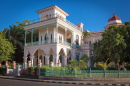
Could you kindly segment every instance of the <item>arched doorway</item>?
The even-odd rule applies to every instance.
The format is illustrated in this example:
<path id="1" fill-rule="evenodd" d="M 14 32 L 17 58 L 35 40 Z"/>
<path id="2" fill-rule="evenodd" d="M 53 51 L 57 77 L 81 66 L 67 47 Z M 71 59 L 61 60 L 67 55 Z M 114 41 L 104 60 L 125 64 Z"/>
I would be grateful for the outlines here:
<path id="1" fill-rule="evenodd" d="M 59 53 L 59 59 L 63 67 L 65 64 L 65 60 L 64 55 L 65 57 L 64 49 L 62 48 Z"/>
<path id="2" fill-rule="evenodd" d="M 45 57 L 44 59 L 45 55 L 44 57 L 45 53 L 42 49 L 37 49 L 34 54 L 33 65 L 34 66 L 38 66 L 38 60 L 41 60 L 43 66 L 45 63 Z"/>
<path id="3" fill-rule="evenodd" d="M 54 65 L 54 58 L 53 57 L 54 53 L 52 48 L 51 47 L 49 54 L 50 55 L 49 58 L 49 65 L 52 61 Z"/>

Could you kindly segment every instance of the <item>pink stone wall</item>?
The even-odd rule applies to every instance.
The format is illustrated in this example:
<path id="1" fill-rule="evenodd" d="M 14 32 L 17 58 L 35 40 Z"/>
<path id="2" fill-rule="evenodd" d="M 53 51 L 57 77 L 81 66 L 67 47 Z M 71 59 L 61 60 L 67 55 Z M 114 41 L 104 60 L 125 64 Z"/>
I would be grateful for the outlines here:
<path id="1" fill-rule="evenodd" d="M 20 74 L 23 74 L 28 75 L 28 73 L 26 69 L 21 69 Z M 31 70 L 30 75 L 34 75 L 36 74 L 32 71 Z M 38 70 L 37 73 L 36 75 L 38 75 Z"/>

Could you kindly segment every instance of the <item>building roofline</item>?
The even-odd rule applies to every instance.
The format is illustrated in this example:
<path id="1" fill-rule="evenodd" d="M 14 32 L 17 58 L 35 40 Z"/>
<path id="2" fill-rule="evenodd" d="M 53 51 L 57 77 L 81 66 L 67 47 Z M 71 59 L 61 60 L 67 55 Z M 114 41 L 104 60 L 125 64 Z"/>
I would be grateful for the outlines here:
<path id="1" fill-rule="evenodd" d="M 53 6 L 47 7 L 36 11 L 34 11 L 38 13 L 45 12 L 50 10 L 55 9 L 59 11 L 65 15 L 65 16 L 69 16 L 70 15 L 56 5 L 51 5 Z"/>

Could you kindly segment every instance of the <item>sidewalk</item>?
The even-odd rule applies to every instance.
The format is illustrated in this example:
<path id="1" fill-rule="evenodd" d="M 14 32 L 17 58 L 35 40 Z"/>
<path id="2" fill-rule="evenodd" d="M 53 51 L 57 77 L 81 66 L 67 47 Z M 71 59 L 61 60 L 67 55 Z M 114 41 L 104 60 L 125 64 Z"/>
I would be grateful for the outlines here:
<path id="1" fill-rule="evenodd" d="M 95 81 L 96 80 L 86 81 L 66 81 L 52 80 L 47 80 L 37 79 L 23 78 L 18 78 L 14 76 L 0 76 L 0 78 L 7 79 L 21 80 L 28 81 L 42 82 L 53 83 L 59 83 L 63 84 L 61 83 L 66 84 L 80 84 L 93 85 L 97 85 L 95 86 L 100 85 L 108 85 L 121 86 L 130 86 L 130 81 L 113 81 L 115 80 L 111 81 L 107 80 L 109 81 L 104 80 L 103 82 L 103 80 L 99 81 L 101 80 Z"/>

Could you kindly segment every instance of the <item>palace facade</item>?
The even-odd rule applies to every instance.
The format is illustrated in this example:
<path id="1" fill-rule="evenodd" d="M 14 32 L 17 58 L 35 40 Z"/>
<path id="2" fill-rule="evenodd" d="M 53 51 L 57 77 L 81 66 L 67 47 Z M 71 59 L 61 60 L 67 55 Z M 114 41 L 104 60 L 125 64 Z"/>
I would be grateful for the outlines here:
<path id="1" fill-rule="evenodd" d="M 69 14 L 62 10 L 62 9 L 55 5 L 49 7 L 36 11 L 39 14 L 39 18 L 35 20 L 27 22 L 25 26 L 24 25 L 25 33 L 25 37 L 24 56 L 23 58 L 24 60 L 23 64 L 24 62 L 25 67 L 27 67 L 27 63 L 29 59 L 31 61 L 31 65 L 34 66 L 38 64 L 39 58 L 42 62 L 42 65 L 45 65 L 50 66 L 48 65 L 59 66 L 56 64 L 60 62 L 63 66 L 66 66 L 68 64 L 69 60 L 76 60 L 74 59 L 80 60 L 80 58 L 83 54 L 87 54 L 90 58 L 93 54 L 93 46 L 92 44 L 99 41 L 102 37 L 102 33 L 104 33 L 104 29 L 103 31 L 89 32 L 90 33 L 90 37 L 88 38 L 84 38 L 82 35 L 83 29 L 83 25 L 82 23 L 78 23 L 75 25 L 66 19 L 67 16 L 69 16 Z M 107 26 L 103 27 L 106 29 L 110 26 L 114 24 L 118 26 L 118 25 L 122 25 L 122 23 L 119 17 L 114 14 L 108 21 L 108 22 Z M 91 66 L 91 62 L 89 59 L 88 66 L 89 67 Z M 27 35 L 30 34 L 31 36 L 30 40 L 27 40 L 29 36 Z"/>

